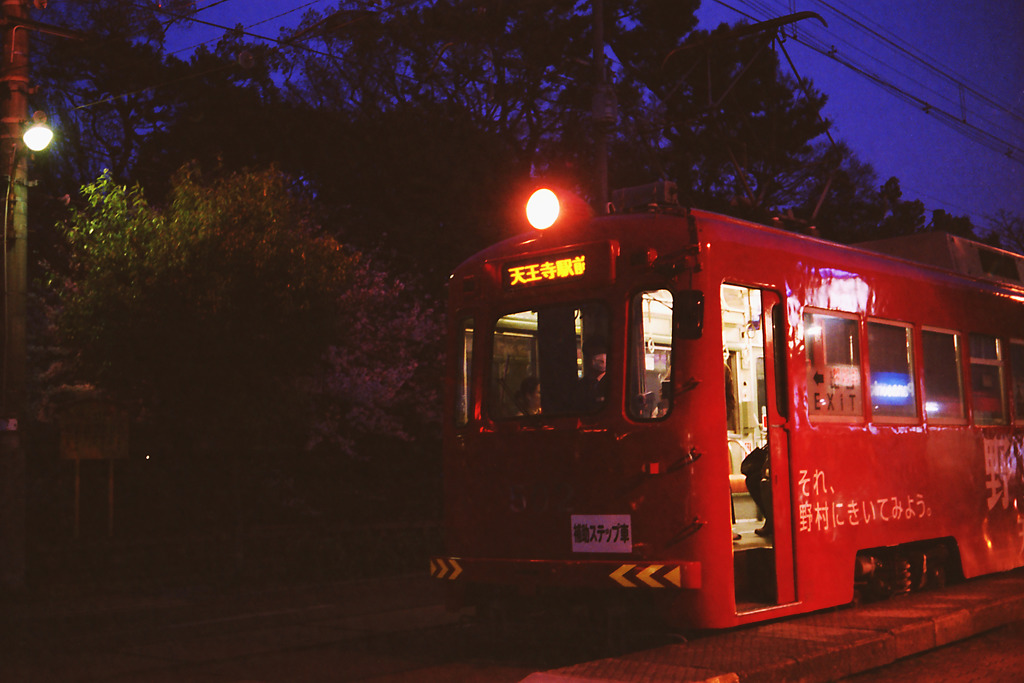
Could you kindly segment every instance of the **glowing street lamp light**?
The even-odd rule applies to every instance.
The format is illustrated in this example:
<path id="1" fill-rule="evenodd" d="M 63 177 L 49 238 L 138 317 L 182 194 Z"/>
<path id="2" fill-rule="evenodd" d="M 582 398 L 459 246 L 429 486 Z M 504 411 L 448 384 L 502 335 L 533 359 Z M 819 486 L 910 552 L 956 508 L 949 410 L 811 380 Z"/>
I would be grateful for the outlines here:
<path id="1" fill-rule="evenodd" d="M 45 113 L 41 111 L 36 111 L 33 115 L 33 122 L 25 131 L 23 135 L 23 141 L 30 150 L 35 151 L 40 151 L 46 148 L 52 140 L 53 136 L 53 130 L 46 124 L 47 118 Z"/>

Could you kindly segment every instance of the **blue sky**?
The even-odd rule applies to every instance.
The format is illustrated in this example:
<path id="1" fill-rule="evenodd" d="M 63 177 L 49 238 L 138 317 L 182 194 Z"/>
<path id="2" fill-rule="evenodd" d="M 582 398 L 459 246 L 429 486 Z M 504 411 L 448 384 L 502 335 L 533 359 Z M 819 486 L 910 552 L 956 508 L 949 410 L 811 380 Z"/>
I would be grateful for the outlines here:
<path id="1" fill-rule="evenodd" d="M 971 217 L 975 225 L 984 228 L 987 216 L 1002 208 L 1024 217 L 1024 0 L 705 0 L 698 15 L 702 28 L 714 28 L 719 22 L 754 21 L 801 11 L 816 11 L 829 24 L 827 28 L 812 20 L 797 24 L 797 39 L 786 39 L 785 46 L 799 73 L 830 97 L 823 114 L 834 122 L 833 137 L 846 141 L 861 159 L 873 165 L 882 183 L 893 175 L 901 180 L 905 198 L 921 199 L 929 211 L 937 209 Z M 336 6 L 333 0 L 199 0 L 200 19 L 227 26 L 241 25 L 254 33 L 274 37 L 280 26 L 295 26 L 308 9 L 324 10 Z M 219 37 L 221 30 L 196 24 L 176 40 L 185 47 Z M 954 127 L 923 111 L 927 105 L 960 121 Z M 858 72 L 800 43 L 815 45 L 858 68 Z M 901 96 L 877 83 L 878 79 L 903 92 Z"/>

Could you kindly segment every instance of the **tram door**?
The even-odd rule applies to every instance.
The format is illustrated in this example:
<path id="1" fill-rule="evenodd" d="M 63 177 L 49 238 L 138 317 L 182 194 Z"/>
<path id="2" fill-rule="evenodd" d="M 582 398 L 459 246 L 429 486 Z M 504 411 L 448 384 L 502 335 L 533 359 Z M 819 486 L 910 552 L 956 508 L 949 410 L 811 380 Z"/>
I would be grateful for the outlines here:
<path id="1" fill-rule="evenodd" d="M 781 297 L 774 291 L 724 284 L 721 289 L 723 350 L 727 411 L 727 438 L 730 463 L 730 486 L 734 566 L 737 612 L 743 612 L 792 601 L 796 597 L 793 585 L 792 537 L 789 508 L 788 441 L 786 432 L 785 347 L 784 307 Z"/>

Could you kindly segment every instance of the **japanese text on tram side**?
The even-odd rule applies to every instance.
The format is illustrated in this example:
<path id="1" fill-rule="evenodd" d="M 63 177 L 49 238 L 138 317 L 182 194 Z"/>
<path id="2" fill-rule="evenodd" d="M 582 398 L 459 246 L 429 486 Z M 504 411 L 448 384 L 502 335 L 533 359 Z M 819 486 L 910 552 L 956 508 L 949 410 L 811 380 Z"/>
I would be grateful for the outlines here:
<path id="1" fill-rule="evenodd" d="M 922 493 L 903 493 L 879 498 L 848 501 L 839 499 L 834 488 L 826 481 L 826 473 L 822 470 L 800 469 L 797 490 L 800 500 L 798 507 L 798 528 L 800 532 L 818 532 L 838 529 L 840 527 L 923 519 L 932 515 L 932 510 Z M 1010 484 L 1014 474 L 1024 461 L 1024 434 L 984 438 L 985 498 L 989 512 L 1010 509 L 1012 500 Z M 1024 539 L 1024 523 L 1021 523 L 1021 534 Z"/>
<path id="2" fill-rule="evenodd" d="M 1019 553 L 1024 556 L 1024 519 L 1016 514 L 1017 503 L 1010 491 L 1010 482 L 1018 479 L 1020 470 L 1024 465 L 1024 433 L 984 438 L 985 495 L 989 516 L 999 515 L 1004 511 L 1013 510 L 1012 515 L 1016 516 L 1017 532 L 1021 542 Z"/>
<path id="3" fill-rule="evenodd" d="M 1012 437 L 1006 436 L 984 439 L 984 460 L 986 480 L 986 497 L 988 510 L 993 511 L 999 504 L 1003 510 L 1008 509 L 1010 505 L 1009 483 L 1014 472 L 1024 459 L 1024 434 L 1018 434 Z"/>
<path id="4" fill-rule="evenodd" d="M 531 284 L 547 280 L 554 280 L 578 277 L 584 274 L 586 267 L 585 256 L 580 255 L 574 257 L 515 266 L 511 266 L 507 269 L 510 287 Z"/>
<path id="5" fill-rule="evenodd" d="M 802 499 L 798 507 L 799 523 L 798 528 L 800 532 L 816 532 L 834 530 L 844 526 L 856 526 L 877 523 L 888 523 L 902 520 L 907 521 L 932 516 L 932 510 L 921 493 L 902 494 L 868 500 L 850 501 L 836 500 L 836 490 L 826 482 L 826 473 L 820 469 L 812 471 L 803 469 L 799 471 L 798 490 Z"/>

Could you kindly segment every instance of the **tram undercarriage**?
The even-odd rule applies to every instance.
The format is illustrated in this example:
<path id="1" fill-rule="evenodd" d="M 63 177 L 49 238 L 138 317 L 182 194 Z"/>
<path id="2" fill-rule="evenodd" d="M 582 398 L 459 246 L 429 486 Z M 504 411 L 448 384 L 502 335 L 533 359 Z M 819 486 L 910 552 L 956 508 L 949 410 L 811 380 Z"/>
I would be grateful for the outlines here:
<path id="1" fill-rule="evenodd" d="M 861 551 L 856 557 L 854 579 L 854 602 L 867 602 L 926 589 L 942 588 L 949 582 L 961 579 L 955 543 L 952 539 L 936 540 L 893 547 L 877 548 Z"/>

